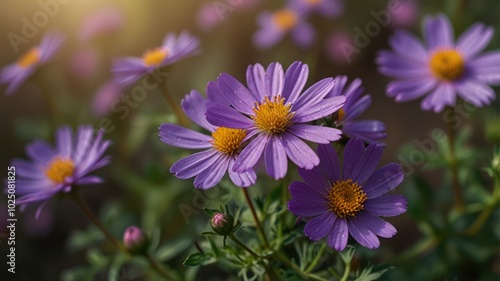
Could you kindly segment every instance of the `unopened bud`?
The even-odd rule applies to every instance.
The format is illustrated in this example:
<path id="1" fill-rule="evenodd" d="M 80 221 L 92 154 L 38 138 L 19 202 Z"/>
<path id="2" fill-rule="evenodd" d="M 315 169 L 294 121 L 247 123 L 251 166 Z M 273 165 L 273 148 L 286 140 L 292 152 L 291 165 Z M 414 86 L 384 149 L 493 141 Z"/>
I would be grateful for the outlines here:
<path id="1" fill-rule="evenodd" d="M 126 248 L 132 251 L 134 251 L 144 249 L 147 244 L 146 238 L 142 230 L 139 228 L 135 226 L 129 226 L 125 231 L 123 237 L 123 241 Z"/>
<path id="2" fill-rule="evenodd" d="M 231 215 L 227 214 L 219 213 L 215 212 L 213 215 L 210 223 L 213 230 L 217 233 L 226 236 L 232 234 L 234 227 L 234 219 Z"/>

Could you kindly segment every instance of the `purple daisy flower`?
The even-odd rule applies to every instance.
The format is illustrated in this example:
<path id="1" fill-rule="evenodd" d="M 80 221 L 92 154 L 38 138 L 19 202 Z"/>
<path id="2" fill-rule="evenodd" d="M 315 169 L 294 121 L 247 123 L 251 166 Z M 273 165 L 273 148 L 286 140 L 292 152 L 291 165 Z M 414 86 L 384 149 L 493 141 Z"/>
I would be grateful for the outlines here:
<path id="1" fill-rule="evenodd" d="M 20 159 L 16 159 L 12 160 L 11 165 L 16 167 L 16 171 L 19 177 L 16 182 L 16 193 L 22 196 L 17 199 L 17 205 L 23 205 L 36 202 L 46 201 L 58 192 L 68 192 L 72 190 L 73 185 L 84 185 L 100 183 L 103 181 L 100 177 L 89 175 L 89 173 L 110 163 L 110 157 L 102 155 L 110 144 L 110 141 L 102 141 L 104 131 L 100 130 L 94 139 L 93 136 L 94 129 L 90 126 L 80 126 L 75 139 L 69 126 L 64 126 L 59 128 L 56 134 L 56 146 L 54 147 L 41 140 L 37 140 L 27 146 L 26 151 L 31 161 Z M 43 203 L 37 211 L 37 217 L 41 210 Z"/>
<path id="2" fill-rule="evenodd" d="M 379 216 L 392 217 L 406 212 L 407 201 L 403 196 L 395 194 L 386 194 L 400 184 L 404 177 L 401 167 L 396 164 L 389 164 L 375 170 L 382 155 L 383 148 L 376 144 L 370 144 L 366 149 L 362 141 L 357 139 L 352 139 L 346 145 L 343 164 L 341 168 L 338 156 L 331 145 L 319 145 L 318 154 L 321 160 L 320 165 L 311 170 L 299 169 L 299 173 L 305 182 L 293 182 L 289 188 L 292 198 L 288 203 L 288 210 L 297 216 L 310 218 L 305 225 L 304 232 L 311 240 L 316 241 L 325 237 L 329 246 L 339 251 L 345 250 L 349 234 L 363 246 L 371 249 L 379 247 L 380 242 L 377 236 L 389 238 L 395 235 L 397 231 L 391 224 L 383 220 Z"/>
<path id="3" fill-rule="evenodd" d="M 9 84 L 5 94 L 9 95 L 16 91 L 22 83 L 26 81 L 36 70 L 40 66 L 46 64 L 62 46 L 65 40 L 65 36 L 57 32 L 48 32 L 43 38 L 40 45 L 32 48 L 17 60 L 19 61 L 4 67 L 0 71 L 0 84 Z"/>
<path id="4" fill-rule="evenodd" d="M 478 54 L 489 44 L 494 32 L 493 28 L 477 23 L 471 27 L 454 42 L 454 34 L 453 29 L 447 17 L 442 14 L 435 17 L 427 17 L 424 22 L 424 36 L 427 46 L 422 45 L 416 37 L 405 31 L 397 31 L 389 42 L 394 52 L 386 51 L 380 52 L 376 60 L 380 67 L 379 72 L 399 79 L 387 85 L 387 93 L 398 102 L 402 102 L 419 98 L 430 92 L 423 100 L 421 104 L 421 109 L 439 112 L 447 106 L 455 106 L 457 95 L 467 102 L 479 107 L 489 104 L 495 97 L 495 92 L 488 85 L 500 84 L 500 52 L 494 51 L 482 55 Z"/>
<path id="5" fill-rule="evenodd" d="M 215 103 L 207 108 L 207 120 L 214 125 L 231 128 L 246 130 L 249 142 L 238 157 L 234 165 L 234 172 L 244 172 L 255 166 L 263 154 L 267 173 L 275 179 L 283 178 L 287 171 L 287 157 L 301 168 L 310 169 L 319 164 L 319 158 L 314 152 L 302 139 L 317 143 L 328 143 L 340 139 L 341 131 L 334 128 L 306 124 L 332 114 L 344 105 L 345 98 L 341 96 L 324 98 L 331 90 L 333 86 L 333 78 L 326 78 L 318 82 L 302 93 L 305 84 L 308 76 L 308 66 L 300 62 L 294 62 L 285 73 L 280 63 L 272 63 L 266 70 L 259 64 L 249 66 L 247 70 L 247 88 L 230 75 L 225 73 L 221 74 L 217 80 L 218 87 L 208 87 L 207 92 L 208 98 Z"/>
<path id="6" fill-rule="evenodd" d="M 116 60 L 113 64 L 112 71 L 115 77 L 115 81 L 122 86 L 127 86 L 132 84 L 144 75 L 151 73 L 160 68 L 174 63 L 188 56 L 194 55 L 198 52 L 199 40 L 187 32 L 183 32 L 176 38 L 174 33 L 167 34 L 163 41 L 161 47 L 151 50 L 146 51 L 141 58 L 135 57 L 129 57 Z"/>
<path id="7" fill-rule="evenodd" d="M 294 41 L 300 48 L 307 48 L 313 43 L 315 36 L 314 28 L 308 23 L 304 21 L 304 12 L 291 7 L 282 9 L 272 13 L 268 11 L 263 12 L 257 17 L 257 22 L 261 29 L 254 34 L 253 41 L 257 47 L 264 49 L 270 48 L 280 42 L 288 32 L 291 32 Z"/>
<path id="8" fill-rule="evenodd" d="M 174 124 L 162 124 L 159 129 L 159 134 L 160 140 L 172 146 L 191 149 L 206 149 L 205 151 L 199 152 L 182 159 L 173 164 L 170 170 L 177 177 L 181 179 L 186 179 L 195 177 L 194 184 L 196 188 L 208 189 L 216 185 L 223 177 L 227 171 L 232 182 L 236 185 L 242 187 L 247 187 L 256 183 L 256 174 L 252 169 L 239 173 L 233 172 L 233 167 L 238 156 L 241 150 L 241 145 L 247 137 L 247 132 L 242 129 L 234 129 L 212 126 L 207 120 L 205 114 L 207 106 L 207 102 L 198 91 L 193 90 L 183 99 L 181 104 L 184 111 L 192 121 L 201 127 L 211 132 L 211 136 L 206 135 Z M 217 86 L 214 82 L 210 82 L 207 87 L 209 89 Z"/>
<path id="9" fill-rule="evenodd" d="M 302 11 L 306 14 L 312 13 L 312 12 L 321 14 L 324 16 L 332 18 L 340 16 L 343 12 L 344 9 L 342 0 L 290 0 L 290 5 L 301 11 Z"/>
<path id="10" fill-rule="evenodd" d="M 386 127 L 383 122 L 375 120 L 355 120 L 371 105 L 371 97 L 369 94 L 365 94 L 365 89 L 361 86 L 362 82 L 361 79 L 354 79 L 346 89 L 348 79 L 347 76 L 337 76 L 335 79 L 335 84 L 332 90 L 326 97 L 345 96 L 346 100 L 344 107 L 338 111 L 334 118 L 333 122 L 336 127 L 342 130 L 345 135 L 350 138 L 358 138 L 368 143 L 380 143 L 382 139 L 386 138 Z"/>

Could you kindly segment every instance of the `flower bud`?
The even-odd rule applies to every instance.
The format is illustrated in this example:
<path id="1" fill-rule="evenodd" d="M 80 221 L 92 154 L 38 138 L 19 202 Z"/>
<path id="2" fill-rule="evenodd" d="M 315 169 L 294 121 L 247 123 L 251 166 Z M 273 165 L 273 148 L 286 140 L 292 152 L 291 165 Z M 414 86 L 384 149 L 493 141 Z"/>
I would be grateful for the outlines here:
<path id="1" fill-rule="evenodd" d="M 129 226 L 125 231 L 123 237 L 123 242 L 126 248 L 131 251 L 134 252 L 140 251 L 146 248 L 147 244 L 147 240 L 142 230 L 139 228 L 135 226 Z"/>
<path id="2" fill-rule="evenodd" d="M 213 230 L 217 233 L 226 236 L 232 234 L 234 227 L 234 219 L 231 215 L 222 213 L 215 212 L 213 215 L 210 223 Z"/>

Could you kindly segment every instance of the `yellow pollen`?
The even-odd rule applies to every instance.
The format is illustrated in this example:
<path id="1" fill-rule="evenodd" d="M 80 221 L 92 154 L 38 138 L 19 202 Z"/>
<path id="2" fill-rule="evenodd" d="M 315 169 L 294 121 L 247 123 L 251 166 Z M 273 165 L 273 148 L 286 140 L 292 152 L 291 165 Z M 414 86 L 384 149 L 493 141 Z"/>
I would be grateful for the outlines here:
<path id="1" fill-rule="evenodd" d="M 56 183 L 64 183 L 66 178 L 73 175 L 75 167 L 74 162 L 68 158 L 64 158 L 60 156 L 55 156 L 49 163 L 46 168 L 45 171 L 46 176 Z"/>
<path id="2" fill-rule="evenodd" d="M 143 62 L 146 66 L 159 66 L 162 62 L 168 55 L 169 53 L 167 49 L 165 48 L 157 48 L 153 50 L 149 50 L 144 53 L 142 58 Z"/>
<path id="3" fill-rule="evenodd" d="M 218 127 L 212 134 L 213 139 L 211 142 L 213 147 L 217 150 L 223 153 L 228 155 L 232 155 L 235 153 L 239 152 L 240 147 L 242 142 L 246 135 L 246 130 L 238 129 L 234 129 L 222 127 Z"/>
<path id="4" fill-rule="evenodd" d="M 265 133 L 270 134 L 278 134 L 283 132 L 292 124 L 291 120 L 294 115 L 291 111 L 291 104 L 285 104 L 285 99 L 278 95 L 271 100 L 266 96 L 263 102 L 259 104 L 256 103 L 253 109 L 255 115 L 251 116 L 254 121 L 255 126 Z"/>
<path id="5" fill-rule="evenodd" d="M 454 49 L 442 49 L 434 52 L 431 56 L 430 63 L 429 63 L 431 71 L 434 75 L 436 77 L 442 80 L 449 81 L 453 81 L 461 77 L 464 72 L 465 66 L 464 60 L 462 54 L 458 51 Z"/>
<path id="6" fill-rule="evenodd" d="M 322 1 L 323 0 L 303 0 L 307 3 L 306 4 L 313 6 L 320 4 Z"/>
<path id="7" fill-rule="evenodd" d="M 331 209 L 335 212 L 338 217 L 343 218 L 347 216 L 353 216 L 355 217 L 358 212 L 364 209 L 363 203 L 367 200 L 367 196 L 361 189 L 357 182 L 353 182 L 350 178 L 349 180 L 340 180 L 335 182 L 329 191 L 327 197 L 329 201 L 329 205 Z"/>
<path id="8" fill-rule="evenodd" d="M 274 21 L 277 26 L 281 29 L 285 31 L 289 30 L 290 29 L 296 25 L 298 21 L 298 16 L 294 11 L 287 9 L 285 9 L 274 13 L 273 18 Z"/>
<path id="9" fill-rule="evenodd" d="M 342 107 L 337 113 L 337 123 L 341 123 L 343 120 L 345 116 L 345 114 L 346 114 L 344 109 Z"/>
<path id="10" fill-rule="evenodd" d="M 30 50 L 21 57 L 19 59 L 17 62 L 17 63 L 20 67 L 25 68 L 29 67 L 39 62 L 40 60 L 40 51 L 39 49 L 35 47 Z"/>

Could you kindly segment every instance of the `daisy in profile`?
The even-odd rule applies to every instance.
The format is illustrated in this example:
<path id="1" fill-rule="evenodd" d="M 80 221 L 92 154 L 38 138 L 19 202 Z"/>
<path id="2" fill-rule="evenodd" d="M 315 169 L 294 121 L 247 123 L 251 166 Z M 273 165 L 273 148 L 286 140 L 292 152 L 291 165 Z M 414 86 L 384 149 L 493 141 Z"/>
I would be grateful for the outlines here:
<path id="1" fill-rule="evenodd" d="M 387 238 L 394 236 L 397 231 L 391 224 L 378 217 L 392 217 L 406 212 L 407 201 L 403 196 L 395 194 L 386 194 L 400 184 L 404 177 L 401 167 L 396 164 L 389 164 L 376 169 L 382 155 L 383 148 L 376 144 L 370 144 L 366 149 L 362 140 L 352 139 L 346 145 L 342 167 L 336 153 L 331 145 L 319 145 L 318 154 L 321 160 L 319 165 L 311 170 L 299 169 L 299 173 L 305 182 L 293 182 L 289 188 L 292 198 L 288 203 L 288 210 L 298 216 L 308 219 L 304 229 L 304 234 L 314 241 L 320 240 L 326 237 L 326 241 L 331 248 L 341 251 L 345 249 L 348 241 L 349 234 L 359 243 L 363 246 L 371 249 L 379 247 L 380 242 L 377 236 Z"/>
<path id="2" fill-rule="evenodd" d="M 159 134 L 160 140 L 167 144 L 177 147 L 192 149 L 205 149 L 204 151 L 193 154 L 174 163 L 170 170 L 177 177 L 181 179 L 186 179 L 195 177 L 194 184 L 195 188 L 207 189 L 216 186 L 227 172 L 230 178 L 235 185 L 242 187 L 247 187 L 254 184 L 256 180 L 256 174 L 252 169 L 239 173 L 234 172 L 233 169 L 236 159 L 241 151 L 244 140 L 247 139 L 247 132 L 243 129 L 234 129 L 214 126 L 207 122 L 205 114 L 207 106 L 207 101 L 198 91 L 192 90 L 182 101 L 182 107 L 187 116 L 199 126 L 211 132 L 211 135 L 207 135 L 173 124 L 162 124 L 159 129 Z M 213 82 L 208 84 L 207 89 L 211 89 L 218 86 Z"/>
<path id="3" fill-rule="evenodd" d="M 49 62 L 62 46 L 65 40 L 65 36 L 57 32 L 52 31 L 46 34 L 41 41 L 40 45 L 32 48 L 19 58 L 16 62 L 6 66 L 0 70 L 0 84 L 9 84 L 5 94 L 9 95 L 15 92 L 23 82 L 25 82 L 37 69 L 39 67 Z"/>
<path id="4" fill-rule="evenodd" d="M 345 99 L 342 95 L 325 99 L 326 95 L 331 91 L 334 82 L 332 78 L 326 78 L 316 83 L 303 92 L 304 87 L 308 77 L 308 66 L 300 62 L 294 62 L 284 74 L 282 66 L 278 63 L 271 63 L 266 70 L 259 64 L 249 66 L 247 70 L 247 88 L 229 74 L 224 73 L 219 76 L 216 82 L 218 87 L 207 88 L 207 95 L 212 104 L 207 107 L 207 119 L 212 125 L 236 129 L 241 129 L 247 132 L 248 145 L 243 149 L 235 162 L 233 171 L 238 172 L 244 172 L 254 167 L 263 155 L 267 173 L 276 180 L 286 176 L 288 157 L 300 168 L 310 169 L 319 164 L 319 158 L 304 140 L 316 143 L 328 143 L 340 139 L 341 131 L 334 128 L 312 125 L 308 123 L 330 115 L 343 107 Z"/>
<path id="5" fill-rule="evenodd" d="M 104 141 L 103 136 L 104 130 L 99 130 L 94 139 L 94 129 L 89 126 L 80 126 L 75 136 L 67 125 L 59 128 L 56 134 L 56 143 L 55 147 L 41 140 L 37 140 L 27 146 L 26 152 L 31 161 L 20 159 L 13 159 L 10 165 L 16 167 L 16 173 L 19 177 L 16 181 L 16 192 L 19 196 L 16 201 L 16 204 L 21 205 L 38 202 L 46 201 L 59 192 L 67 192 L 71 191 L 74 185 L 86 185 L 99 183 L 103 182 L 102 178 L 88 174 L 95 170 L 109 164 L 110 160 L 109 156 L 104 156 L 104 153 L 110 144 L 110 141 Z M 43 205 L 43 203 L 37 212 L 37 217 Z"/>
<path id="6" fill-rule="evenodd" d="M 257 22 L 260 28 L 253 36 L 253 42 L 258 48 L 267 49 L 272 47 L 280 42 L 284 38 L 287 33 L 291 33 L 294 42 L 301 48 L 307 48 L 313 43 L 315 36 L 314 28 L 304 20 L 304 12 L 300 9 L 290 6 L 274 12 L 265 11 L 258 15 Z"/>
<path id="7" fill-rule="evenodd" d="M 391 37 L 389 43 L 393 51 L 381 51 L 376 60 L 379 65 L 379 72 L 397 79 L 389 84 L 386 90 L 389 96 L 394 97 L 397 102 L 401 102 L 415 99 L 425 96 L 421 104 L 422 109 L 440 112 L 447 106 L 455 106 L 457 95 L 467 102 L 479 107 L 490 104 L 495 97 L 495 93 L 489 85 L 496 85 L 500 83 L 500 52 L 496 51 L 481 54 L 492 38 L 494 32 L 493 28 L 477 23 L 464 32 L 455 43 L 453 29 L 448 18 L 441 14 L 434 17 L 428 16 L 424 22 L 424 30 L 425 46 L 416 37 L 405 31 L 397 31 L 395 35 Z"/>
<path id="8" fill-rule="evenodd" d="M 345 136 L 352 138 L 358 138 L 367 143 L 379 143 L 386 138 L 386 127 L 383 122 L 376 120 L 355 120 L 371 105 L 371 96 L 365 93 L 365 91 L 361 84 L 362 83 L 360 79 L 355 79 L 347 86 L 348 79 L 347 76 L 337 76 L 335 79 L 335 84 L 333 88 L 326 97 L 345 96 L 346 100 L 344 107 L 338 111 L 334 118 L 333 123 L 337 128 L 341 129 Z"/>
<path id="9" fill-rule="evenodd" d="M 152 50 L 149 50 L 144 53 L 142 57 L 130 57 L 119 59 L 113 62 L 112 71 L 116 82 L 122 86 L 128 86 L 132 84 L 141 77 L 147 74 L 152 73 L 160 68 L 174 63 L 184 58 L 195 54 L 198 52 L 199 40 L 187 32 L 183 32 L 177 37 L 172 33 L 166 35 L 161 46 Z"/>
<path id="10" fill-rule="evenodd" d="M 332 18 L 340 16 L 343 13 L 344 9 L 342 0 L 289 0 L 290 5 L 297 9 L 302 11 L 306 14 L 313 13 L 318 13 L 326 17 Z"/>

